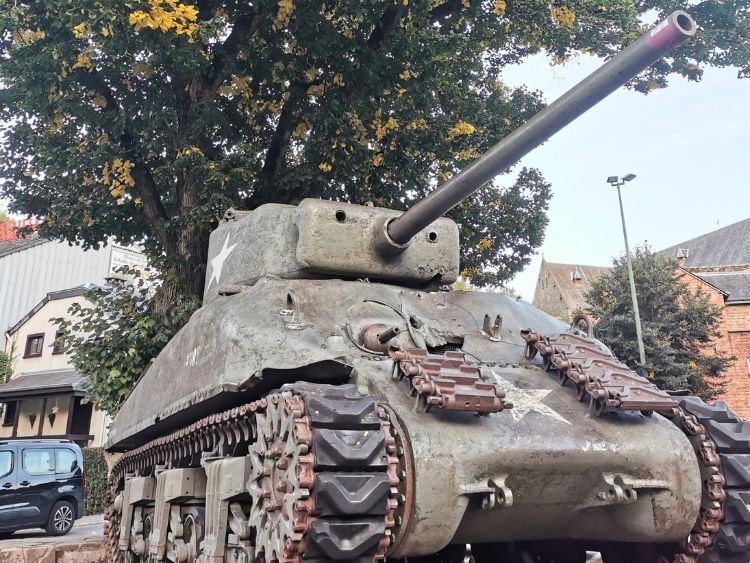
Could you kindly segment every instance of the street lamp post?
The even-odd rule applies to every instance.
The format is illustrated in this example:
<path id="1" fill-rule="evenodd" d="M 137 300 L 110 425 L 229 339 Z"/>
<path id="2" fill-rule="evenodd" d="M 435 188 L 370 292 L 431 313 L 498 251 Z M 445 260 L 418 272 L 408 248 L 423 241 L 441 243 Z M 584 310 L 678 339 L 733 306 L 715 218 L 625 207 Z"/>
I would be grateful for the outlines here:
<path id="1" fill-rule="evenodd" d="M 607 178 L 607 182 L 612 186 L 617 188 L 625 247 L 627 264 L 635 322 L 637 341 L 641 366 L 645 366 L 646 359 L 645 355 L 639 311 L 631 259 L 626 228 L 625 219 L 620 188 L 628 182 L 637 177 L 633 174 L 627 174 L 621 180 L 616 176 L 611 176 Z"/>

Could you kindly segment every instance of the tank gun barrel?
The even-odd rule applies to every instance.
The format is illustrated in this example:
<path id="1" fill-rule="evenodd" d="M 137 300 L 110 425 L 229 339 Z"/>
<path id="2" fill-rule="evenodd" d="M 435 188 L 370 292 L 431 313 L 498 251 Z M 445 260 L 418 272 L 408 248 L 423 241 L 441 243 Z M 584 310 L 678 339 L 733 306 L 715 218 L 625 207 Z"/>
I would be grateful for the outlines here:
<path id="1" fill-rule="evenodd" d="M 406 248 L 412 237 L 472 194 L 481 186 L 516 163 L 524 156 L 621 86 L 666 55 L 675 47 L 696 33 L 696 23 L 685 11 L 677 10 L 660 23 L 505 138 L 495 145 L 485 154 L 403 214 L 385 224 L 383 234 L 389 246 L 396 250 Z"/>

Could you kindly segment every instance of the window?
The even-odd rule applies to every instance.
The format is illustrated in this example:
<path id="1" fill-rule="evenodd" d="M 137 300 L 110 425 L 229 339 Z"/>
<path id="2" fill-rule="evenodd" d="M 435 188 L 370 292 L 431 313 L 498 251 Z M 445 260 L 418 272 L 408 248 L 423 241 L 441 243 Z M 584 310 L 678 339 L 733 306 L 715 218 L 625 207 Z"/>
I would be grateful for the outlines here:
<path id="1" fill-rule="evenodd" d="M 34 357 L 38 357 L 42 355 L 42 350 L 44 338 L 44 332 L 39 334 L 34 334 L 27 336 L 24 358 Z"/>
<path id="2" fill-rule="evenodd" d="M 0 451 L 0 478 L 4 477 L 8 475 L 12 472 L 13 468 L 13 452 L 9 451 Z"/>
<path id="3" fill-rule="evenodd" d="M 56 449 L 56 473 L 74 473 L 78 467 L 78 464 L 76 456 L 73 451 L 66 449 Z"/>
<path id="4" fill-rule="evenodd" d="M 6 427 L 14 425 L 17 409 L 18 402 L 15 401 L 5 403 L 4 415 L 3 416 L 2 426 L 6 426 Z"/>
<path id="5" fill-rule="evenodd" d="M 750 358 L 747 358 L 746 361 L 748 373 L 750 376 Z"/>
<path id="6" fill-rule="evenodd" d="M 52 354 L 60 354 L 64 353 L 64 347 L 63 343 L 61 339 L 64 337 L 64 331 L 60 330 L 55 333 L 53 344 L 53 349 Z"/>
<path id="7" fill-rule="evenodd" d="M 23 468 L 26 473 L 30 475 L 46 475 L 55 472 L 53 453 L 52 449 L 43 449 L 24 449 L 22 457 L 23 461 Z"/>

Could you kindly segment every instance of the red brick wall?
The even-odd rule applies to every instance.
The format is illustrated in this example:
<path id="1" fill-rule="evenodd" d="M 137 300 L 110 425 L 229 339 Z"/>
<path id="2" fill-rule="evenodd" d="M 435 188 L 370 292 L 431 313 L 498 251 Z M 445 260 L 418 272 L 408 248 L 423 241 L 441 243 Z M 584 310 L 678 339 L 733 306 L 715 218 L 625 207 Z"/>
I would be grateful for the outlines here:
<path id="1" fill-rule="evenodd" d="M 724 400 L 735 413 L 750 421 L 750 373 L 748 369 L 748 359 L 750 359 L 750 304 L 741 304 L 724 306 L 724 296 L 708 284 L 680 270 L 677 275 L 695 292 L 700 288 L 709 295 L 710 302 L 723 308 L 722 321 L 719 330 L 720 336 L 714 343 L 716 350 L 737 358 L 724 373 L 725 391 L 719 398 Z"/>

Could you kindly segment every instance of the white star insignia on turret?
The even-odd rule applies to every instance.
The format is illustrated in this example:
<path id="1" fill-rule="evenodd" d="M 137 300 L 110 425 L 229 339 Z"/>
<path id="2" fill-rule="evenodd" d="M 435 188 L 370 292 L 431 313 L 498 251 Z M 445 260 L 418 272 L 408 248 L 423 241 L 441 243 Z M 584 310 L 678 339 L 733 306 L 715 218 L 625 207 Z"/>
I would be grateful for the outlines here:
<path id="1" fill-rule="evenodd" d="M 211 269 L 212 269 L 207 289 L 209 288 L 215 279 L 218 285 L 220 283 L 220 279 L 224 263 L 226 259 L 236 246 L 236 243 L 228 247 L 230 235 L 228 234 L 221 251 L 214 258 L 210 260 Z"/>

